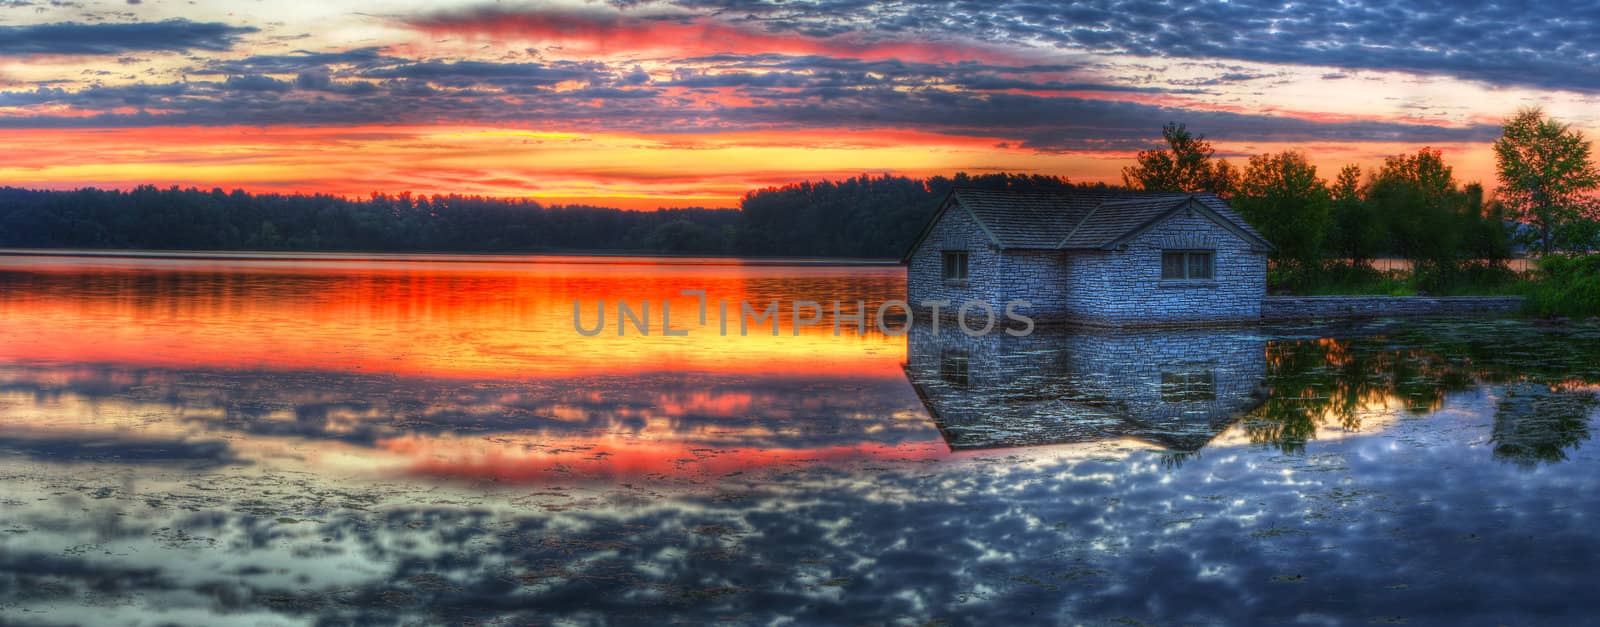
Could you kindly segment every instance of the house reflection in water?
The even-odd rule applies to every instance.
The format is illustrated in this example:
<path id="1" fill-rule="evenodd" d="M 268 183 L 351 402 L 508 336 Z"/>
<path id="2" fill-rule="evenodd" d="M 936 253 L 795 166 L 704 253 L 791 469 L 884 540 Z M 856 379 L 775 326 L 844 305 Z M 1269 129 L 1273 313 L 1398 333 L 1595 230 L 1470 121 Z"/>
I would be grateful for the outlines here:
<path id="1" fill-rule="evenodd" d="M 918 325 L 908 337 L 907 375 L 952 450 L 1020 446 L 1131 438 L 1179 451 L 1199 450 L 1237 418 L 1263 401 L 1266 340 L 1248 328 L 1109 330 L 1042 328 L 1027 337 L 1014 337 L 1000 332 L 972 338 L 947 325 L 936 334 L 928 325 Z"/>

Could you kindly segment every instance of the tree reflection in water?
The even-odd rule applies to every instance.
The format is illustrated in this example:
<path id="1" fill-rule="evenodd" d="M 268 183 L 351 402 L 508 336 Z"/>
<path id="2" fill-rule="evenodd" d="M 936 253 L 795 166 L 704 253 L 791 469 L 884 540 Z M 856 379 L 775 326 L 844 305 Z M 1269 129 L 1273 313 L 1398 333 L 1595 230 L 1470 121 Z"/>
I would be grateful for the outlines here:
<path id="1" fill-rule="evenodd" d="M 1542 462 L 1559 462 L 1568 459 L 1565 451 L 1590 438 L 1589 416 L 1600 401 L 1593 392 L 1548 387 L 1533 383 L 1518 383 L 1508 388 L 1503 399 L 1497 404 L 1492 440 L 1494 457 L 1526 467 L 1532 467 Z"/>
<path id="2" fill-rule="evenodd" d="M 1447 395 L 1494 384 L 1504 398 L 1497 404 L 1494 430 L 1495 458 L 1525 465 L 1564 459 L 1563 450 L 1588 439 L 1588 416 L 1596 405 L 1594 393 L 1578 388 L 1600 382 L 1594 364 L 1600 361 L 1600 332 L 1591 326 L 1544 328 L 1512 323 L 1479 322 L 1472 323 L 1351 326 L 1329 338 L 1275 340 L 1267 344 L 1266 385 L 1272 390 L 1268 399 L 1242 422 L 1252 441 L 1298 453 L 1322 426 L 1332 424 L 1353 432 L 1363 428 L 1362 420 L 1389 409 L 1420 417 L 1445 407 Z"/>

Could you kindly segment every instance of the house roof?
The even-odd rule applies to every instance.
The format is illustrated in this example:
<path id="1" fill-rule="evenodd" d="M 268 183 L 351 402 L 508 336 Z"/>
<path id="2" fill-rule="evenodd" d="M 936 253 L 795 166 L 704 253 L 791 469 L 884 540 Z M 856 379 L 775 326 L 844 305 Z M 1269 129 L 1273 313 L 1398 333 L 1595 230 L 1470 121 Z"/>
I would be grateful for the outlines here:
<path id="1" fill-rule="evenodd" d="M 1004 249 L 1065 250 L 1112 249 L 1154 226 L 1186 207 L 1194 207 L 1260 250 L 1271 250 L 1271 245 L 1221 198 L 1211 194 L 1168 193 L 1075 189 L 1047 191 L 1013 191 L 958 188 L 950 194 L 907 251 L 903 260 L 908 259 L 942 215 L 951 210 L 966 211 L 995 246 Z"/>

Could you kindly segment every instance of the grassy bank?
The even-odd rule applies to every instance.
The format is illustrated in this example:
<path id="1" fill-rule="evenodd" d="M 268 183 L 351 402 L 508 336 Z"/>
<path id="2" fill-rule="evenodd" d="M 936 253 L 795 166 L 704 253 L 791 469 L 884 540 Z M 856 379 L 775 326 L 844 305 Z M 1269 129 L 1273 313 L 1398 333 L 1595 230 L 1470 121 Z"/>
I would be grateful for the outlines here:
<path id="1" fill-rule="evenodd" d="M 1580 318 L 1600 315 L 1600 254 L 1575 256 L 1551 255 L 1538 260 L 1536 269 L 1525 272 L 1515 272 L 1502 264 L 1474 263 L 1447 269 L 1419 265 L 1415 271 L 1398 270 L 1382 271 L 1365 266 L 1333 263 L 1310 269 L 1274 267 L 1268 272 L 1269 291 L 1273 293 L 1315 296 L 1364 295 L 1413 296 L 1524 296 L 1527 314 L 1544 317 L 1557 316 Z"/>
<path id="2" fill-rule="evenodd" d="M 1544 316 L 1587 317 L 1600 315 L 1600 253 L 1580 256 L 1553 255 L 1542 258 L 1539 263 L 1539 276 L 1525 285 L 1522 293 L 1526 298 L 1526 308 L 1529 313 Z"/>

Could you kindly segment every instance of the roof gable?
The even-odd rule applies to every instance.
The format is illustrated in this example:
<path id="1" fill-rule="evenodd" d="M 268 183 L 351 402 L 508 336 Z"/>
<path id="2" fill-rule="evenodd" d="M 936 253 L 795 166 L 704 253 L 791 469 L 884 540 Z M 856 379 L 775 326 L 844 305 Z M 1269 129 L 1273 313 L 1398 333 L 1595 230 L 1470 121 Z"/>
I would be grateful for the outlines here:
<path id="1" fill-rule="evenodd" d="M 901 263 L 906 263 L 920 247 L 922 243 L 933 229 L 951 208 L 959 208 L 970 216 L 993 245 L 1000 248 L 1003 244 L 994 233 L 990 231 L 980 218 L 964 207 L 956 200 L 955 193 L 951 192 L 945 196 L 939 207 L 923 226 L 901 257 Z"/>
<path id="2" fill-rule="evenodd" d="M 1063 249 L 1084 249 L 1103 248 L 1136 230 L 1146 230 L 1155 224 L 1176 213 L 1177 209 L 1193 201 L 1189 196 L 1134 199 L 1103 202 L 1077 224 L 1055 247 Z"/>
<path id="3" fill-rule="evenodd" d="M 1228 214 L 1233 214 L 1231 218 L 1198 198 L 1190 198 L 1178 203 L 1100 246 L 1104 249 L 1114 249 L 1149 231 L 1182 211 L 1191 210 L 1206 218 L 1262 252 L 1269 251 L 1274 247 L 1229 208 Z"/>

